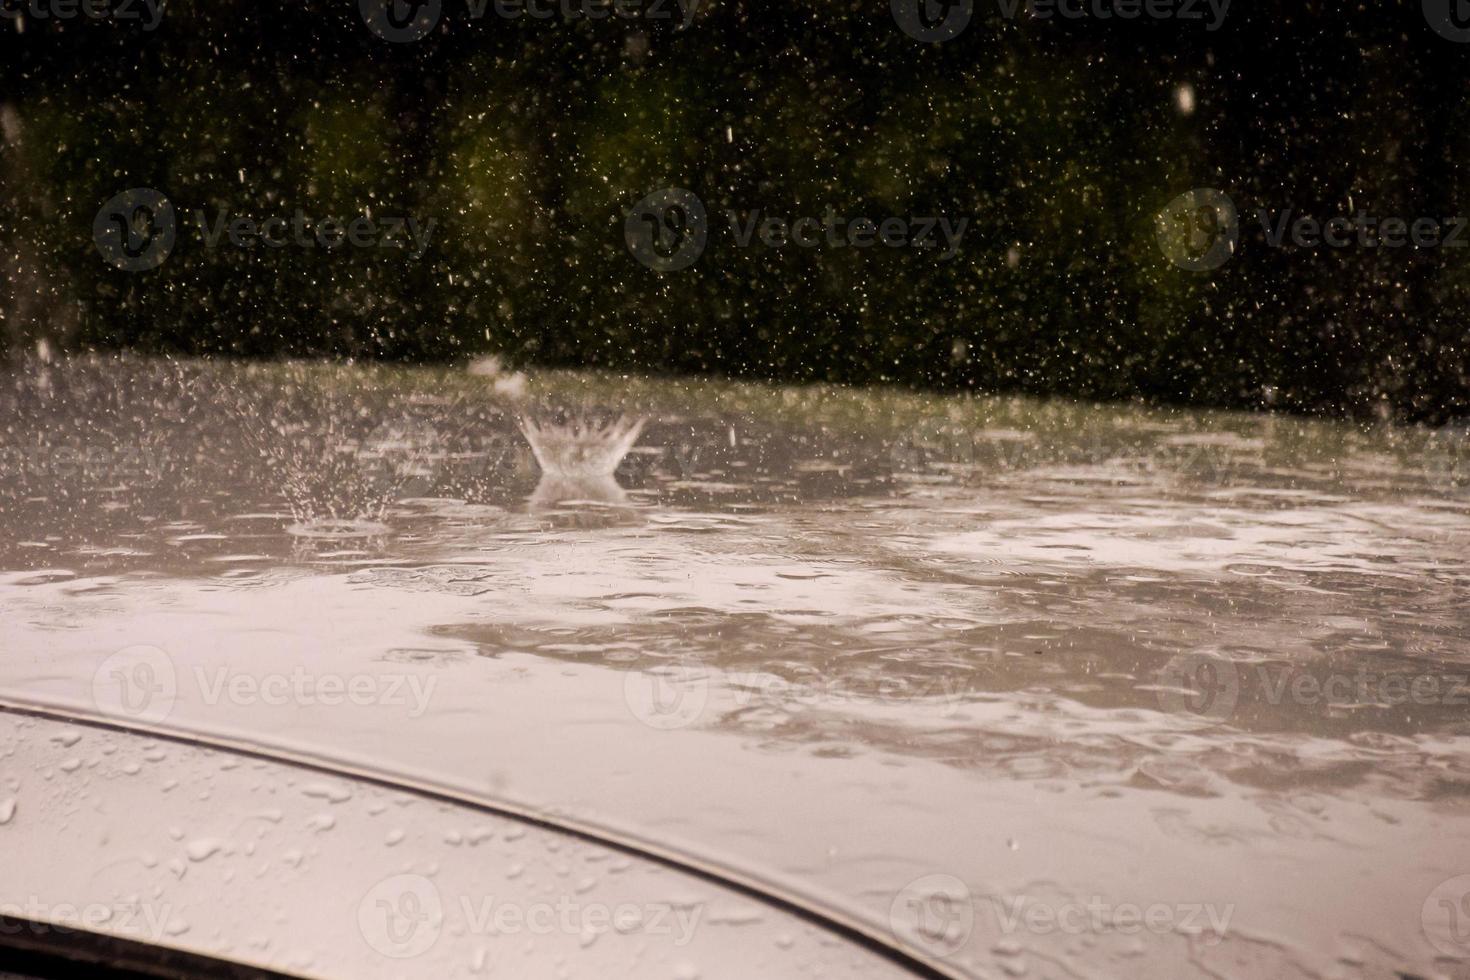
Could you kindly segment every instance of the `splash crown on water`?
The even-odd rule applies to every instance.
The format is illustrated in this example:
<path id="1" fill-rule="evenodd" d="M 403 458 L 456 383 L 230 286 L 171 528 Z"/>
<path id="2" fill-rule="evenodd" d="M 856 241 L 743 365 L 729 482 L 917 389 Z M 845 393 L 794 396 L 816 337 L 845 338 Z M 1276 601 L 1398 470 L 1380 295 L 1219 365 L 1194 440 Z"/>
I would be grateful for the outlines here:
<path id="1" fill-rule="evenodd" d="M 609 422 L 595 422 L 583 417 L 570 416 L 563 422 L 539 422 L 526 416 L 519 417 L 520 426 L 542 471 L 553 476 L 576 478 L 606 476 L 612 474 L 637 440 L 645 422 L 645 418 L 620 415 Z"/>

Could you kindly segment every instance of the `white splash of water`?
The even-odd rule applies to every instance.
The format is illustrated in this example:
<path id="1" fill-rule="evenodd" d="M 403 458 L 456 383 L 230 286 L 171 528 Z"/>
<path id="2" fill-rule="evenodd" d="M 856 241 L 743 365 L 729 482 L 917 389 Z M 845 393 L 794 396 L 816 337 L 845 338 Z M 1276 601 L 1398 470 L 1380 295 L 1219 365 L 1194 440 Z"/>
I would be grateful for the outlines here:
<path id="1" fill-rule="evenodd" d="M 602 423 L 571 417 L 561 423 L 539 422 L 523 416 L 519 420 L 521 430 L 543 472 L 551 476 L 578 479 L 611 475 L 636 442 L 645 422 L 645 418 L 620 416 L 610 422 Z"/>

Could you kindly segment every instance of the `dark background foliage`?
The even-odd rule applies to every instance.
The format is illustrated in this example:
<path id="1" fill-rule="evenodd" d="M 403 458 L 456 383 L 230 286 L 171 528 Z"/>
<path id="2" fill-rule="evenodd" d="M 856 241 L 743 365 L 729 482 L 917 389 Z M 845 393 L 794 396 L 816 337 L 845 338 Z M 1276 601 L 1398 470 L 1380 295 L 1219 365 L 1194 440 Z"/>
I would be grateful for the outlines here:
<path id="1" fill-rule="evenodd" d="M 1004 20 L 994 0 L 979 0 L 969 28 L 946 44 L 921 44 L 901 32 L 885 2 L 707 0 L 686 30 L 675 22 L 469 19 L 463 0 L 449 0 L 439 29 L 418 43 L 388 44 L 367 30 L 355 3 L 275 0 L 170 0 L 157 32 L 119 21 L 0 21 L 0 93 L 13 130 L 0 155 L 0 301 L 12 350 L 45 336 L 66 347 L 201 353 L 439 359 L 497 350 L 516 362 L 1033 392 L 1444 420 L 1470 407 L 1470 249 L 1269 248 L 1254 210 L 1437 218 L 1470 213 L 1469 46 L 1431 31 L 1418 0 L 1273 4 L 1236 0 L 1218 32 L 1197 22 Z M 723 223 L 723 210 L 818 216 L 829 206 L 845 216 L 967 215 L 972 220 L 957 258 L 909 249 L 737 248 Z M 197 209 L 243 216 L 409 214 L 439 222 L 431 249 L 417 261 L 399 250 L 205 247 L 188 216 Z M 700 195 L 714 222 L 709 248 L 692 268 L 660 275 L 634 262 L 623 241 L 623 216 L 641 196 L 674 185 Z M 178 246 L 159 270 L 126 274 L 102 262 L 90 234 L 100 204 L 138 185 L 166 192 L 183 219 Z M 1164 259 L 1153 216 L 1180 192 L 1207 185 L 1227 191 L 1243 212 L 1239 254 L 1214 273 L 1187 273 Z"/>

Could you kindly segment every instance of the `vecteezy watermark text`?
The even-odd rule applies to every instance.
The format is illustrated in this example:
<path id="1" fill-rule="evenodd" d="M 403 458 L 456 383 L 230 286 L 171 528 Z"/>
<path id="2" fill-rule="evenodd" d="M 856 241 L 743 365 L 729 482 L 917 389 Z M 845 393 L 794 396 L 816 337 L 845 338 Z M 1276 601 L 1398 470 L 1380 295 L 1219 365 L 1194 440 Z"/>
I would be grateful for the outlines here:
<path id="1" fill-rule="evenodd" d="M 1271 248 L 1330 249 L 1463 248 L 1470 246 L 1470 218 L 1463 216 L 1376 216 L 1366 209 L 1324 217 L 1300 214 L 1294 207 L 1253 209 L 1253 219 L 1258 223 L 1264 243 Z M 1198 188 L 1177 196 L 1155 216 L 1159 244 L 1164 256 L 1180 268 L 1201 273 L 1222 267 L 1237 252 L 1242 230 L 1237 209 L 1230 196 L 1215 188 Z"/>
<path id="2" fill-rule="evenodd" d="M 434 674 L 367 670 L 351 672 L 311 671 L 300 665 L 285 671 L 250 670 L 220 666 L 209 668 L 196 664 L 189 673 L 179 672 L 171 656 L 156 646 L 139 645 L 125 648 L 105 658 L 94 671 L 92 685 L 93 703 L 105 714 L 156 723 L 167 718 L 179 698 L 181 683 L 194 682 L 193 699 L 212 707 L 220 704 L 312 707 L 381 706 L 404 712 L 409 718 L 420 718 L 427 710 L 438 679 Z"/>
<path id="3" fill-rule="evenodd" d="M 734 245 L 745 249 L 757 243 L 770 248 L 869 248 L 877 245 L 935 252 L 941 261 L 955 258 L 970 217 L 928 216 L 846 217 L 829 204 L 820 215 L 774 215 L 759 209 L 744 210 L 728 209 L 723 213 Z M 647 195 L 628 212 L 624 224 L 625 241 L 631 254 L 643 265 L 660 272 L 676 271 L 693 265 L 704 252 L 709 236 L 709 217 L 702 199 L 684 188 L 666 188 Z"/>
<path id="4" fill-rule="evenodd" d="M 1093 895 L 1086 901 L 1048 901 L 1024 896 L 990 896 L 1001 931 L 1010 934 L 1020 932 L 1042 935 L 1059 933 L 1073 935 L 1113 933 L 1134 935 L 1145 932 L 1160 934 L 1180 932 L 1198 936 L 1204 945 L 1217 945 L 1228 930 L 1234 904 L 1217 905 L 1208 903 L 1113 903 Z"/>
<path id="5" fill-rule="evenodd" d="M 120 477 L 148 479 L 168 472 L 169 458 L 162 448 L 153 446 L 93 445 L 77 446 L 60 445 L 56 446 L 0 446 L 0 470 L 18 475 L 43 479 L 65 479 L 92 476 L 114 482 Z"/>
<path id="6" fill-rule="evenodd" d="M 73 931 L 93 933 L 103 931 L 158 943 L 180 929 L 170 905 L 141 902 L 89 903 L 52 903 L 41 901 L 37 896 L 28 896 L 24 901 L 0 901 L 0 917 L 18 921 L 0 921 L 0 935 L 64 935 Z"/>
<path id="7" fill-rule="evenodd" d="M 98 21 L 109 20 L 122 23 L 139 22 L 144 33 L 154 31 L 162 23 L 164 0 L 0 0 L 0 19 L 12 20 L 19 31 L 27 20 L 40 23 L 81 19 Z"/>
<path id="8" fill-rule="evenodd" d="M 488 14 L 502 20 L 570 21 L 634 20 L 655 22 L 679 19 L 681 29 L 689 27 L 703 0 L 466 0 L 466 12 L 470 20 L 483 20 Z M 404 43 L 421 40 L 434 30 L 442 20 L 445 7 L 443 0 L 359 0 L 359 10 L 364 23 L 373 34 L 386 41 Z"/>
<path id="9" fill-rule="evenodd" d="M 375 216 L 363 214 L 348 219 L 338 218 L 314 219 L 300 210 L 294 211 L 290 217 L 276 216 L 260 219 L 217 212 L 211 219 L 202 208 L 191 213 L 206 247 L 215 248 L 224 240 L 236 247 L 249 248 L 258 244 L 273 248 L 295 247 L 334 249 L 347 245 L 357 248 L 396 248 L 411 247 L 410 255 L 417 260 L 427 251 L 437 219 L 431 218 L 421 227 L 415 216 Z"/>
<path id="10" fill-rule="evenodd" d="M 996 0 L 997 6 L 1004 18 L 1014 20 L 1023 12 L 1029 17 L 1040 20 L 1060 19 L 1071 20 L 1173 20 L 1186 22 L 1203 21 L 1206 31 L 1214 32 L 1222 26 L 1230 8 L 1231 0 Z"/>
<path id="11" fill-rule="evenodd" d="M 467 0 L 471 19 L 482 19 L 489 8 L 497 18 L 508 20 L 530 19 L 535 20 L 550 20 L 556 18 L 569 21 L 580 20 L 638 20 L 659 21 L 679 19 L 682 27 L 687 27 L 697 13 L 701 0 Z"/>
<path id="12" fill-rule="evenodd" d="M 299 208 L 286 215 L 255 217 L 197 208 L 190 214 L 203 246 L 212 249 L 225 244 L 242 249 L 291 247 L 332 251 L 347 246 L 354 248 L 407 249 L 412 258 L 419 259 L 427 252 L 438 220 L 430 218 L 421 224 L 416 216 L 360 214 L 349 217 L 314 218 Z M 95 244 L 104 261 L 123 271 L 140 272 L 159 268 L 173 251 L 179 234 L 179 219 L 173 203 L 162 193 L 151 188 L 132 188 L 110 199 L 98 210 L 93 227 Z"/>
<path id="13" fill-rule="evenodd" d="M 1228 14 L 1232 0 L 994 0 L 997 12 L 1004 19 L 1014 21 L 1023 16 L 1039 21 L 1060 20 L 1097 22 L 1151 20 L 1160 21 L 1201 22 L 1209 33 L 1219 30 Z M 916 40 L 927 43 L 939 43 L 956 37 L 968 26 L 974 14 L 974 0 L 890 0 L 891 12 L 900 29 Z"/>
<path id="14" fill-rule="evenodd" d="M 720 672 L 716 687 L 713 668 L 694 661 L 674 661 L 646 671 L 630 671 L 625 675 L 624 696 L 631 714 L 650 727 L 662 730 L 688 727 L 702 720 L 713 697 L 717 697 L 717 710 L 740 712 L 766 702 L 786 711 L 901 708 L 910 715 L 920 709 L 938 718 L 949 718 L 974 692 L 965 681 L 947 676 L 912 678 L 887 677 L 843 683 L 831 678 L 801 678 L 790 680 L 767 672 Z"/>
<path id="15" fill-rule="evenodd" d="M 726 215 L 736 242 L 742 247 L 749 247 L 755 237 L 767 247 L 780 248 L 790 245 L 806 248 L 827 247 L 849 247 L 862 248 L 880 244 L 893 248 L 931 249 L 943 245 L 938 257 L 944 261 L 955 256 L 969 219 L 962 217 L 953 222 L 946 216 L 885 217 L 879 221 L 864 217 L 849 219 L 838 215 L 829 205 L 820 219 L 810 216 L 792 218 L 764 215 L 758 209 L 742 213 L 730 209 Z"/>
<path id="16" fill-rule="evenodd" d="M 949 956 L 962 949 L 971 938 L 977 914 L 989 907 L 1002 934 L 1126 935 L 1184 933 L 1195 937 L 1202 945 L 1216 945 L 1226 936 L 1235 905 L 1197 902 L 1114 902 L 1095 895 L 1084 900 L 1055 896 L 1026 895 L 985 895 L 977 900 L 965 882 L 950 874 L 931 874 L 915 879 L 894 895 L 889 911 L 891 931 L 900 940 L 939 957 Z"/>
<path id="17" fill-rule="evenodd" d="M 382 955 L 403 960 L 430 950 L 448 922 L 457 931 L 479 936 L 552 935 L 557 933 L 591 939 L 608 932 L 669 938 L 674 947 L 685 947 L 692 939 L 705 910 L 703 904 L 586 902 L 566 893 L 549 900 L 501 899 L 494 895 L 457 895 L 448 902 L 435 882 L 421 875 L 404 873 L 381 880 L 364 895 L 357 907 L 358 928 L 369 946 Z"/>
<path id="18" fill-rule="evenodd" d="M 978 913 L 989 907 L 999 930 L 1006 934 L 1027 933 L 1043 936 L 1059 933 L 1071 936 L 1088 936 L 1185 933 L 1195 937 L 1203 945 L 1214 946 L 1226 937 L 1236 905 L 1205 902 L 1115 902 L 1094 894 L 1084 901 L 1060 896 L 1018 895 L 973 895 L 968 885 L 950 874 L 925 874 L 896 892 L 888 909 L 889 927 L 897 938 L 935 956 L 953 956 L 970 940 Z"/>
<path id="19" fill-rule="evenodd" d="M 1242 698 L 1274 706 L 1286 705 L 1339 707 L 1435 707 L 1470 708 L 1470 673 L 1403 672 L 1375 670 L 1363 665 L 1351 672 L 1311 672 L 1290 664 L 1242 664 L 1205 652 L 1188 652 L 1173 657 L 1159 672 L 1157 692 L 1160 705 L 1165 711 L 1191 713 L 1222 720 L 1232 715 Z"/>

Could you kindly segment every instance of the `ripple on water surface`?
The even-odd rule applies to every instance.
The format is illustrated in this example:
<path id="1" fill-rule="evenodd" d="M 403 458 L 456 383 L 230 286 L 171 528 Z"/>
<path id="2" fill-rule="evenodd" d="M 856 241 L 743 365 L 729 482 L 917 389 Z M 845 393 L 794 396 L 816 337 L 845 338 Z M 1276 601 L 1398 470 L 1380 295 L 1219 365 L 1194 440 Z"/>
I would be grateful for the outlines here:
<path id="1" fill-rule="evenodd" d="M 1374 433 L 1322 423 L 1027 402 L 544 377 L 536 385 L 646 420 L 613 433 L 638 445 L 618 462 L 554 436 L 543 457 L 593 460 L 595 474 L 542 474 L 508 404 L 461 374 L 124 362 L 59 367 L 46 400 L 6 387 L 7 439 L 32 448 L 54 431 L 91 433 L 67 470 L 34 453 L 0 474 L 0 584 L 6 688 L 89 694 L 99 655 L 133 644 L 164 648 L 180 670 L 176 717 L 207 725 L 232 707 L 190 715 L 192 666 L 373 676 L 384 669 L 441 680 L 422 718 L 304 711 L 266 729 L 397 767 L 562 800 L 758 868 L 788 872 L 850 902 L 880 928 L 903 887 L 937 871 L 959 878 L 975 899 L 974 962 L 1012 975 L 1087 974 L 1100 962 L 1129 975 L 1430 975 L 1448 960 L 1425 940 L 1419 910 L 1439 883 L 1470 866 L 1470 620 L 1470 510 L 1456 443 L 1392 429 Z M 1109 902 L 1234 905 L 1226 941 L 1208 945 L 1188 929 L 1132 936 L 1002 928 L 1021 900 L 1056 910 Z"/>

